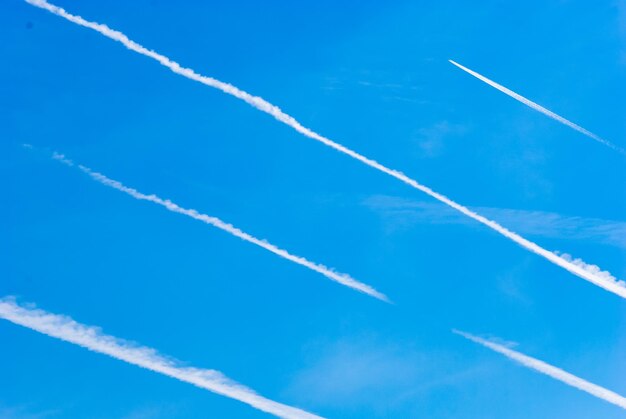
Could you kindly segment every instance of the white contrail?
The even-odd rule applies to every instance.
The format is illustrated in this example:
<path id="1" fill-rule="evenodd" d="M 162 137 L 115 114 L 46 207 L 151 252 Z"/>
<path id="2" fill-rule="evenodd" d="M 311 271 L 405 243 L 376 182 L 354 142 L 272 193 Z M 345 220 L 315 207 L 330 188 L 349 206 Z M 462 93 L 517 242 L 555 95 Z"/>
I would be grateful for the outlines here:
<path id="1" fill-rule="evenodd" d="M 218 371 L 181 366 L 176 362 L 159 354 L 156 350 L 146 347 L 135 345 L 127 341 L 103 334 L 99 328 L 83 325 L 65 316 L 49 313 L 42 310 L 18 305 L 12 297 L 2 297 L 0 301 L 0 317 L 13 323 L 61 340 L 75 344 L 92 351 L 153 371 L 242 402 L 262 411 L 282 418 L 299 419 L 321 419 L 321 417 L 291 406 L 285 405 L 261 396 L 250 389 L 229 379 Z"/>
<path id="2" fill-rule="evenodd" d="M 504 355 L 509 358 L 514 360 L 525 366 L 563 382 L 571 386 L 579 389 L 620 407 L 626 410 L 626 398 L 614 392 L 589 382 L 563 370 L 539 360 L 510 349 L 505 346 L 489 341 L 462 331 L 453 330 L 453 332 L 486 347 Z"/>
<path id="3" fill-rule="evenodd" d="M 551 118 L 587 136 L 592 139 L 609 147 L 623 154 L 626 154 L 626 150 L 620 147 L 615 145 L 608 141 L 555 113 L 526 98 L 499 84 L 476 72 L 452 60 L 447 60 L 452 64 L 489 85 L 535 110 L 546 115 Z"/>
<path id="4" fill-rule="evenodd" d="M 200 213 L 193 209 L 185 209 L 167 199 L 163 199 L 153 194 L 149 195 L 144 194 L 104 175 L 82 165 L 76 165 L 62 154 L 53 153 L 53 158 L 67 165 L 77 167 L 82 171 L 98 182 L 127 194 L 136 199 L 148 201 L 160 205 L 173 212 L 182 214 L 218 228 L 245 241 L 252 243 L 281 257 L 317 272 L 341 284 L 386 302 L 390 302 L 386 296 L 368 285 L 360 282 L 345 274 L 336 272 L 326 266 L 314 263 L 302 257 L 293 255 L 286 251 L 262 239 L 257 238 L 217 218 Z"/>
<path id="5" fill-rule="evenodd" d="M 188 78 L 218 89 L 242 100 L 262 111 L 267 113 L 306 136 L 322 143 L 367 165 L 399 180 L 423 192 L 469 217 L 485 225 L 527 249 L 541 256 L 576 275 L 626 299 L 626 287 L 620 282 L 609 282 L 593 273 L 566 260 L 477 213 L 437 192 L 396 170 L 391 169 L 348 148 L 314 132 L 300 124 L 297 120 L 283 112 L 276 106 L 259 97 L 254 96 L 231 85 L 209 77 L 202 76 L 190 69 L 182 67 L 177 63 L 162 55 L 148 49 L 136 43 L 120 32 L 110 29 L 105 25 L 87 21 L 81 17 L 70 14 L 63 9 L 48 3 L 44 0 L 24 0 L 33 5 L 45 9 L 74 23 L 94 30 L 105 36 L 121 43 L 129 49 L 151 58 L 157 61 L 174 72 Z"/>

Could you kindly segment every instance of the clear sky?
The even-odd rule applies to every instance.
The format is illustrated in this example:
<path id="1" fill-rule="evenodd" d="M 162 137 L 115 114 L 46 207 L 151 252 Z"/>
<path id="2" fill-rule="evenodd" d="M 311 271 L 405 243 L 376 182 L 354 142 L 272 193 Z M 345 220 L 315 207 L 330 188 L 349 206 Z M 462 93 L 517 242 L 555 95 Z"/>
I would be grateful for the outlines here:
<path id="1" fill-rule="evenodd" d="M 516 349 L 626 396 L 626 301 L 553 265 L 405 185 L 301 135 L 230 96 L 185 79 L 107 39 L 18 0 L 4 0 L 0 6 L 0 191 L 0 293 L 103 329 L 105 333 L 139 342 L 194 366 L 215 369 L 271 398 L 331 418 L 621 418 L 621 409 L 526 368 L 450 332 L 454 328 L 518 343 Z M 548 249 L 569 253 L 626 280 L 626 158 L 508 97 L 447 63 L 452 58 L 622 147 L 626 147 L 626 1 L 439 2 L 309 1 L 55 1 L 69 11 L 105 24 L 184 65 L 268 99 L 316 131 L 398 170 L 502 223 Z M 0 417 L 9 419 L 56 418 L 262 418 L 267 416 L 243 404 L 0 321 Z M 389 305 L 349 289 L 214 228 L 98 184 L 84 174 L 48 158 L 53 150 L 140 190 L 217 217 L 302 256 L 345 272 L 387 294 L 396 304 Z"/>

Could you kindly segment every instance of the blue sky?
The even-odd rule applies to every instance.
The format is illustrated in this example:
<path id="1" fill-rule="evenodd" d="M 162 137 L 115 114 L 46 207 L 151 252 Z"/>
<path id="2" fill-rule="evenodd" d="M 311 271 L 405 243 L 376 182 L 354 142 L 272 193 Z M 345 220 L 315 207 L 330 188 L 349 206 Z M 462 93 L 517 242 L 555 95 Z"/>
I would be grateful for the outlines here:
<path id="1" fill-rule="evenodd" d="M 329 417 L 355 418 L 414 417 L 438 418 L 623 417 L 618 408 L 527 369 L 450 333 L 451 327 L 517 342 L 520 350 L 624 395 L 626 345 L 623 300 L 529 253 L 481 225 L 450 214 L 450 210 L 409 187 L 302 136 L 231 97 L 178 76 L 111 41 L 18 0 L 8 0 L 0 12 L 1 54 L 0 112 L 1 118 L 0 186 L 4 197 L 0 210 L 0 292 L 149 346 L 198 367 L 214 368 L 269 397 Z M 570 253 L 626 279 L 625 158 L 515 101 L 448 64 L 456 60 L 623 147 L 626 130 L 626 2 L 553 1 L 518 4 L 451 2 L 435 5 L 418 2 L 249 2 L 82 1 L 57 1 L 69 11 L 106 24 L 189 67 L 266 98 L 317 131 L 394 168 L 516 230 L 546 248 Z M 248 406 L 3 322 L 0 327 L 0 416 L 11 418 L 126 418 L 267 417 Z M 44 150 L 54 150 L 138 189 L 221 218 L 289 250 L 348 273 L 387 294 L 396 304 L 390 307 L 203 224 L 132 199 L 48 158 Z M 27 151 L 22 145 L 28 142 L 41 151 Z"/>

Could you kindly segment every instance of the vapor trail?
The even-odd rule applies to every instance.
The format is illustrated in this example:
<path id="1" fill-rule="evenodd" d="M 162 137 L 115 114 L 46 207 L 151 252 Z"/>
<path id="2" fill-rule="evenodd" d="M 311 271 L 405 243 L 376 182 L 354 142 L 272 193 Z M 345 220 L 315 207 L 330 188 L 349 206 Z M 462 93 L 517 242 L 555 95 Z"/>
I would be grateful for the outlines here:
<path id="1" fill-rule="evenodd" d="M 81 17 L 70 14 L 63 9 L 48 3 L 44 0 L 24 0 L 33 5 L 39 7 L 79 25 L 92 29 L 111 39 L 120 42 L 129 49 L 148 57 L 152 58 L 176 73 L 239 98 L 254 107 L 265 112 L 304 135 L 322 143 L 367 165 L 405 183 L 414 188 L 419 190 L 475 220 L 485 225 L 530 251 L 539 255 L 574 274 L 626 299 L 626 288 L 622 281 L 609 281 L 592 271 L 568 261 L 492 221 L 421 184 L 399 171 L 391 169 L 319 134 L 305 127 L 292 117 L 282 111 L 276 106 L 259 97 L 254 96 L 231 85 L 212 78 L 199 75 L 191 69 L 182 67 L 177 63 L 162 55 L 148 49 L 131 40 L 123 33 L 110 29 L 105 25 L 87 21 Z"/>
<path id="2" fill-rule="evenodd" d="M 181 366 L 176 362 L 159 354 L 156 350 L 146 347 L 135 345 L 127 341 L 103 334 L 99 328 L 83 325 L 65 316 L 48 313 L 42 310 L 18 305 L 12 297 L 2 297 L 0 301 L 0 317 L 13 323 L 55 338 L 78 345 L 91 351 L 107 355 L 113 358 L 159 373 L 213 392 L 245 403 L 259 410 L 282 418 L 297 419 L 321 419 L 320 417 L 302 410 L 270 400 L 256 393 L 252 390 L 231 380 L 217 371 Z"/>
<path id="3" fill-rule="evenodd" d="M 100 183 L 127 194 L 136 199 L 151 202 L 160 205 L 173 212 L 185 215 L 213 226 L 243 240 L 254 244 L 283 258 L 319 273 L 341 284 L 386 302 L 390 302 L 387 297 L 370 286 L 360 282 L 345 274 L 336 272 L 326 266 L 314 263 L 302 257 L 293 255 L 286 251 L 262 239 L 257 238 L 217 218 L 200 213 L 193 209 L 186 209 L 181 207 L 169 200 L 161 198 L 153 194 L 149 195 L 144 194 L 104 175 L 82 165 L 76 165 L 62 154 L 54 153 L 52 158 L 70 166 L 77 167 L 96 181 Z"/>
<path id="4" fill-rule="evenodd" d="M 626 410 L 626 398 L 616 393 L 589 382 L 563 370 L 539 360 L 510 349 L 504 346 L 458 330 L 453 330 L 453 332 L 503 355 L 518 362 L 523 365 L 588 393 L 620 407 Z"/>
<path id="5" fill-rule="evenodd" d="M 587 136 L 592 139 L 621 153 L 626 155 L 626 150 L 620 147 L 615 145 L 593 133 L 549 110 L 530 100 L 497 83 L 478 73 L 452 60 L 447 60 L 452 64 L 505 94 L 515 99 L 533 109 Z"/>

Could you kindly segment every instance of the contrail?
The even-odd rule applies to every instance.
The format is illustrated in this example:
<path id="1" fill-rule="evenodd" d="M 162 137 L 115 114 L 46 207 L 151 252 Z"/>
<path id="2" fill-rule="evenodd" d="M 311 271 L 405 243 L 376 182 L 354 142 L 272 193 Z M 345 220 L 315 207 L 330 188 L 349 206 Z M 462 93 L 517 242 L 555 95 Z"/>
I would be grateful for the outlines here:
<path id="1" fill-rule="evenodd" d="M 539 360 L 510 349 L 504 346 L 458 330 L 453 330 L 453 332 L 503 355 L 518 362 L 523 365 L 588 393 L 620 407 L 626 410 L 626 398 L 614 392 L 589 382 L 563 370 Z"/>
<path id="2" fill-rule="evenodd" d="M 111 357 L 179 380 L 227 397 L 243 402 L 259 410 L 282 418 L 297 419 L 321 419 L 321 417 L 307 412 L 266 398 L 256 393 L 252 390 L 231 380 L 218 371 L 179 366 L 180 364 L 160 354 L 155 350 L 150 348 L 136 345 L 124 340 L 108 335 L 103 334 L 99 328 L 83 325 L 68 317 L 54 314 L 38 309 L 18 305 L 12 297 L 2 297 L 0 301 L 0 317 L 13 323 L 61 340 L 78 345 L 91 351 L 107 355 Z"/>
<path id="3" fill-rule="evenodd" d="M 399 180 L 468 216 L 492 229 L 530 251 L 535 253 L 576 275 L 626 299 L 626 287 L 621 281 L 611 282 L 589 270 L 568 261 L 492 221 L 420 183 L 401 172 L 387 167 L 321 135 L 302 125 L 295 119 L 282 111 L 276 106 L 259 97 L 254 96 L 231 85 L 212 78 L 200 75 L 191 69 L 182 67 L 177 63 L 162 55 L 148 49 L 131 40 L 123 33 L 110 29 L 105 25 L 87 21 L 81 17 L 67 13 L 64 9 L 50 4 L 43 0 L 24 0 L 33 5 L 49 11 L 74 23 L 94 30 L 109 38 L 121 43 L 129 49 L 157 61 L 175 73 L 217 89 L 242 100 L 254 107 L 268 114 L 306 136 L 320 142 L 369 166 Z"/>
<path id="4" fill-rule="evenodd" d="M 336 272 L 326 266 L 314 263 L 302 257 L 293 255 L 286 251 L 262 239 L 257 238 L 217 218 L 200 213 L 193 209 L 186 209 L 181 207 L 169 200 L 161 198 L 153 194 L 147 195 L 140 192 L 91 169 L 82 165 L 76 165 L 62 154 L 53 153 L 53 158 L 69 166 L 76 167 L 88 175 L 94 180 L 112 188 L 125 193 L 136 199 L 147 201 L 160 205 L 173 212 L 185 215 L 220 229 L 243 240 L 254 244 L 283 258 L 319 273 L 341 284 L 386 302 L 390 302 L 388 297 L 369 286 L 354 279 L 346 274 Z"/>
<path id="5" fill-rule="evenodd" d="M 626 154 L 626 150 L 620 147 L 615 145 L 608 141 L 555 113 L 526 98 L 499 84 L 476 72 L 452 60 L 447 60 L 452 64 L 505 94 L 515 99 L 533 109 L 585 135 L 590 138 L 623 154 Z"/>

